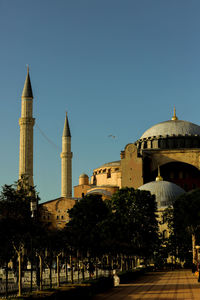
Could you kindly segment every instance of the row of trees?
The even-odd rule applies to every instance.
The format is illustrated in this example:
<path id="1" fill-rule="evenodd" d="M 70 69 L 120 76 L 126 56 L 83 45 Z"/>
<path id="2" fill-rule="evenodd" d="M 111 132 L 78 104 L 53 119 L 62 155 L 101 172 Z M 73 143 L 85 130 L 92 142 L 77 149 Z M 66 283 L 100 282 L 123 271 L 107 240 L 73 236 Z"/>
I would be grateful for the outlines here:
<path id="1" fill-rule="evenodd" d="M 59 268 L 59 258 L 62 256 L 68 264 L 70 258 L 77 256 L 82 260 L 87 259 L 89 263 L 92 261 L 100 262 L 104 256 L 117 260 L 135 256 L 149 259 L 155 250 L 159 246 L 158 231 L 158 223 L 156 217 L 156 211 L 157 209 L 155 199 L 149 192 L 136 190 L 129 188 L 122 189 L 113 195 L 112 199 L 103 201 L 100 195 L 89 195 L 78 201 L 73 208 L 69 211 L 70 221 L 64 229 L 51 231 L 41 222 L 39 213 L 34 219 L 30 207 L 30 203 L 40 199 L 34 189 L 28 187 L 18 183 L 14 185 L 7 185 L 3 186 L 0 196 L 0 238 L 2 242 L 0 244 L 0 262 L 8 271 L 8 264 L 11 259 L 14 263 L 14 267 L 19 277 L 19 291 L 21 288 L 21 266 L 25 265 L 27 261 L 31 262 L 31 271 L 33 266 L 38 266 L 40 287 L 42 289 L 42 268 L 46 265 L 51 271 L 53 263 L 56 259 Z"/>
<path id="2" fill-rule="evenodd" d="M 64 230 L 65 235 L 72 248 L 77 249 L 84 257 L 88 252 L 91 257 L 95 257 L 107 254 L 116 257 L 119 255 L 134 255 L 147 259 L 151 257 L 159 243 L 158 236 L 158 223 L 156 217 L 156 211 L 157 209 L 155 199 L 149 192 L 145 191 L 134 190 L 133 188 L 123 188 L 114 194 L 111 200 L 103 201 L 100 196 L 93 195 L 89 195 L 82 199 L 69 211 L 70 221 Z"/>
<path id="3" fill-rule="evenodd" d="M 33 197 L 37 197 L 33 191 L 18 185 L 11 186 L 5 185 L 2 189 L 0 197 L 0 233 L 2 242 L 0 250 L 1 258 L 7 260 L 13 255 L 13 250 L 18 251 L 23 248 L 29 249 L 31 239 L 32 241 L 32 248 L 38 242 L 37 248 L 46 248 L 48 241 L 52 235 L 53 245 L 48 248 L 56 247 L 62 249 L 68 247 L 80 252 L 83 256 L 89 254 L 94 257 L 109 253 L 113 255 L 122 254 L 126 255 L 129 254 L 149 258 L 158 244 L 158 224 L 156 218 L 156 204 L 155 199 L 149 192 L 136 190 L 129 188 L 122 189 L 113 195 L 112 199 L 103 201 L 101 196 L 91 195 L 85 197 L 76 203 L 74 207 L 69 211 L 70 221 L 62 231 L 53 232 L 44 226 L 39 217 L 37 219 L 31 218 L 30 203 Z"/>

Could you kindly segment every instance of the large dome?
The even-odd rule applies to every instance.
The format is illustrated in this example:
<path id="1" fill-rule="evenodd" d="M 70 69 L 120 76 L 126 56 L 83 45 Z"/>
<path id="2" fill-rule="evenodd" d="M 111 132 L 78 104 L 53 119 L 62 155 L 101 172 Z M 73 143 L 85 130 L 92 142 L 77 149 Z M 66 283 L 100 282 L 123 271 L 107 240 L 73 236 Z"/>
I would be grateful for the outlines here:
<path id="1" fill-rule="evenodd" d="M 199 135 L 200 137 L 200 126 L 197 125 L 187 121 L 179 120 L 171 120 L 163 122 L 162 122 L 155 125 L 146 131 L 144 133 L 141 137 L 141 139 L 157 136 L 180 136 L 190 135 L 194 136 L 195 135 Z"/>
<path id="2" fill-rule="evenodd" d="M 151 194 L 156 196 L 156 200 L 158 207 L 158 209 L 169 205 L 179 196 L 185 192 L 182 188 L 175 184 L 171 182 L 165 181 L 153 181 L 148 183 L 147 183 L 138 188 L 140 189 L 138 190 L 143 190 L 150 191 Z"/>

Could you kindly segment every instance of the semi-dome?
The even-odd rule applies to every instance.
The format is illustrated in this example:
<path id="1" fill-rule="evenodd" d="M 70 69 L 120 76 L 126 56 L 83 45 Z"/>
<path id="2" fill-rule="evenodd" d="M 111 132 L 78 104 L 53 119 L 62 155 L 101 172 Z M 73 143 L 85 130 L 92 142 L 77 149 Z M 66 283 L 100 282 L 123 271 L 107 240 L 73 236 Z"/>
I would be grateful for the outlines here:
<path id="1" fill-rule="evenodd" d="M 169 121 L 162 122 L 155 125 L 150 128 L 144 132 L 144 133 L 141 137 L 141 139 L 157 136 L 167 136 L 165 135 L 172 136 L 176 136 L 195 135 L 199 135 L 200 137 L 200 126 L 190 122 L 181 120 L 167 120 Z"/>
<path id="2" fill-rule="evenodd" d="M 150 193 L 155 195 L 158 208 L 163 208 L 169 205 L 179 196 L 184 193 L 185 193 L 184 189 L 183 189 L 177 185 L 171 182 L 159 180 L 157 181 L 153 181 L 145 184 L 140 187 L 139 186 L 139 190 L 143 190 L 150 191 Z"/>

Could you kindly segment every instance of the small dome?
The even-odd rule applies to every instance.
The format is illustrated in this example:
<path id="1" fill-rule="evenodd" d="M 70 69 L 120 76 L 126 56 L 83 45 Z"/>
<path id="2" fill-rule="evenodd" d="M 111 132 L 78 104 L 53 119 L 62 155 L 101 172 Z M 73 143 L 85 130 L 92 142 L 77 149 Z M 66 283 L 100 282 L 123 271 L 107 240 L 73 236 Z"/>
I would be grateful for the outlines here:
<path id="1" fill-rule="evenodd" d="M 88 185 L 89 183 L 89 178 L 87 174 L 83 173 L 79 176 L 79 185 Z"/>
<path id="2" fill-rule="evenodd" d="M 200 137 L 200 126 L 190 122 L 181 120 L 170 120 L 168 121 L 162 122 L 157 124 L 145 131 L 143 135 L 142 134 L 141 139 L 156 136 L 167 136 L 165 135 L 171 136 L 176 135 L 174 136 L 183 135 L 181 136 L 188 135 L 199 135 Z"/>
<path id="3" fill-rule="evenodd" d="M 88 178 L 88 175 L 84 173 L 83 173 L 78 177 L 81 178 Z"/>
<path id="4" fill-rule="evenodd" d="M 158 205 L 158 208 L 165 207 L 169 205 L 179 196 L 185 192 L 182 188 L 175 184 L 171 182 L 165 181 L 153 181 L 148 183 L 147 183 L 138 188 L 139 190 L 143 190 L 150 191 L 151 194 L 156 196 L 156 201 Z"/>

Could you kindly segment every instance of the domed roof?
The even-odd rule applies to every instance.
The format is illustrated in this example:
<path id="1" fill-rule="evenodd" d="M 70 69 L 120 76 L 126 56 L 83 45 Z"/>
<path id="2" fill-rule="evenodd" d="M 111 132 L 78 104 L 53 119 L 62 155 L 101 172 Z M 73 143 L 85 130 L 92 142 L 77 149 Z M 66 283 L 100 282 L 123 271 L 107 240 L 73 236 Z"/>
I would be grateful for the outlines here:
<path id="1" fill-rule="evenodd" d="M 155 125 L 146 131 L 144 133 L 141 137 L 141 139 L 156 136 L 164 136 L 168 135 L 171 136 L 176 135 L 174 136 L 183 135 L 181 136 L 188 135 L 199 135 L 200 137 L 200 126 L 190 122 L 181 120 L 167 120 L 169 121 L 162 122 Z"/>
<path id="2" fill-rule="evenodd" d="M 141 139 L 157 136 L 177 136 L 182 135 L 180 136 L 190 135 L 194 136 L 195 135 L 199 135 L 200 137 L 200 126 L 193 123 L 187 121 L 179 120 L 178 119 L 176 115 L 176 110 L 174 106 L 174 113 L 172 119 L 164 122 L 159 123 L 155 125 L 149 129 L 145 131 L 143 135 L 142 134 Z"/>
<path id="3" fill-rule="evenodd" d="M 158 208 L 165 207 L 169 205 L 179 196 L 185 192 L 182 188 L 175 184 L 171 182 L 159 180 L 160 181 L 153 181 L 145 184 L 138 188 L 139 190 L 143 190 L 150 191 L 150 193 L 155 195 L 157 204 L 158 204 Z"/>
<path id="4" fill-rule="evenodd" d="M 84 173 L 80 174 L 79 178 L 88 178 L 88 175 Z"/>

